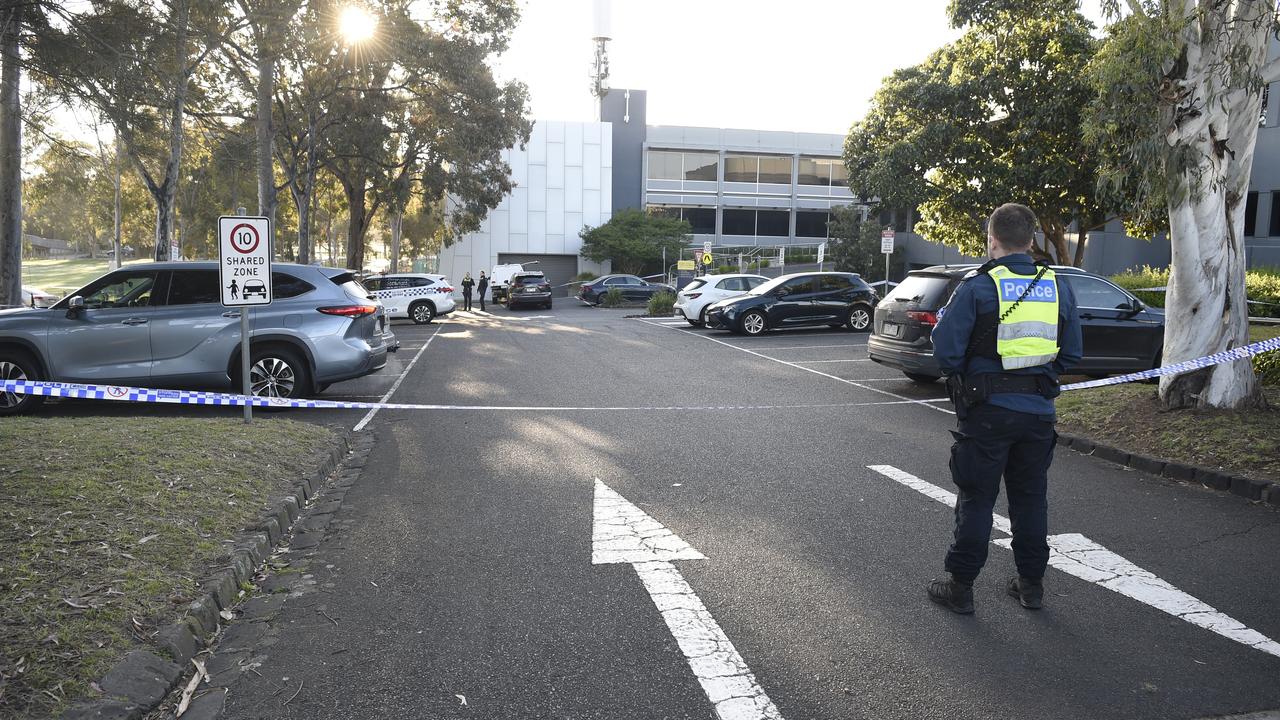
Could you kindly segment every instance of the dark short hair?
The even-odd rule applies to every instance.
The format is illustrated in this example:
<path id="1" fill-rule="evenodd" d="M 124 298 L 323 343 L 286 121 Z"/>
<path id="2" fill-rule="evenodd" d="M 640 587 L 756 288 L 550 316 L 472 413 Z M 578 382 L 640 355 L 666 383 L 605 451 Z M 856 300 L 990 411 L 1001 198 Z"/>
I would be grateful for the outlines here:
<path id="1" fill-rule="evenodd" d="M 995 210 L 989 218 L 988 233 L 1006 249 L 1015 250 L 1027 249 L 1032 245 L 1038 221 L 1033 211 L 1027 206 L 1015 203 L 1006 203 Z"/>

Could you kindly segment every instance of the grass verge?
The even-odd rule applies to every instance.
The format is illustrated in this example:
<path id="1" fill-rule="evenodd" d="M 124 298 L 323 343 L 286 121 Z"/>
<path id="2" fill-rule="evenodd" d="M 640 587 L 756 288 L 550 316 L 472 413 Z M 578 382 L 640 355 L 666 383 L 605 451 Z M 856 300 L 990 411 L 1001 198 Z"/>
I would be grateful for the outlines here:
<path id="1" fill-rule="evenodd" d="M 1159 403 L 1156 387 L 1149 385 L 1128 384 L 1064 393 L 1057 401 L 1060 430 L 1094 439 L 1126 450 L 1167 460 L 1209 467 L 1219 467 L 1253 478 L 1280 483 L 1280 385 L 1264 383 L 1262 387 L 1268 405 L 1266 409 L 1241 412 L 1213 410 L 1164 410 Z M 1251 327 L 1251 341 L 1280 335 L 1280 326 L 1255 325 Z"/>
<path id="2" fill-rule="evenodd" d="M 7 418 L 0 438 L 0 717 L 50 717 L 88 690 L 127 651 L 145 643 L 154 630 L 179 619 L 196 594 L 198 579 L 227 554 L 227 541 L 261 514 L 265 498 L 290 486 L 291 480 L 315 467 L 336 440 L 332 429 L 283 419 L 256 420 L 251 431 L 234 419 L 71 418 Z"/>

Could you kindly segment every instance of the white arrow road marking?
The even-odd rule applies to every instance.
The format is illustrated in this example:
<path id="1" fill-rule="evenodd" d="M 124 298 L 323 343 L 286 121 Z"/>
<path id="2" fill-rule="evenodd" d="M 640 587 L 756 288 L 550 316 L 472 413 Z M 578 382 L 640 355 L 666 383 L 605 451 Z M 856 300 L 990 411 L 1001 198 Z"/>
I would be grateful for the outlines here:
<path id="1" fill-rule="evenodd" d="M 1143 603 L 1193 624 L 1263 652 L 1280 657 L 1280 644 L 1221 612 L 1082 535 L 1070 533 L 1049 536 L 1050 566 Z M 954 507 L 956 495 L 906 472 L 889 465 L 873 465 L 868 468 L 940 502 Z M 993 514 L 993 528 L 1011 535 L 1010 521 L 1001 515 Z M 994 539 L 992 544 L 1011 549 L 1011 539 Z"/>
<path id="2" fill-rule="evenodd" d="M 596 478 L 595 483 L 593 517 L 593 564 L 631 563 L 712 704 L 719 720 L 783 720 L 781 715 L 724 632 L 671 561 L 678 560 L 706 560 L 705 556 L 678 536 Z"/>

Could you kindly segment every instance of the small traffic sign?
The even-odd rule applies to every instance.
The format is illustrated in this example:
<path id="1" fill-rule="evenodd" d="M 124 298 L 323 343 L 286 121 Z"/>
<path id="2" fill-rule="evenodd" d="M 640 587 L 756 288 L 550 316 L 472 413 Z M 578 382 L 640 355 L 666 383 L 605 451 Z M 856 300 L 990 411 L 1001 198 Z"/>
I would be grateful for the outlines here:
<path id="1" fill-rule="evenodd" d="M 894 252 L 894 248 L 895 234 L 893 228 L 890 227 L 882 231 L 881 240 L 881 252 L 885 254 L 890 254 Z"/>
<path id="2" fill-rule="evenodd" d="M 705 255 L 712 255 L 713 243 L 710 241 L 704 241 L 703 247 L 703 251 Z"/>
<path id="3" fill-rule="evenodd" d="M 266 305 L 272 303 L 270 221 L 265 217 L 239 216 L 221 216 L 219 220 L 219 264 L 222 305 L 231 307 L 259 305 Z"/>
<path id="4" fill-rule="evenodd" d="M 677 263 L 677 270 L 694 270 L 696 266 L 695 262 L 691 260 L 679 260 Z"/>
<path id="5" fill-rule="evenodd" d="M 828 244 L 824 242 L 818 246 L 817 255 L 817 261 L 819 265 L 822 265 L 824 262 L 827 245 Z"/>

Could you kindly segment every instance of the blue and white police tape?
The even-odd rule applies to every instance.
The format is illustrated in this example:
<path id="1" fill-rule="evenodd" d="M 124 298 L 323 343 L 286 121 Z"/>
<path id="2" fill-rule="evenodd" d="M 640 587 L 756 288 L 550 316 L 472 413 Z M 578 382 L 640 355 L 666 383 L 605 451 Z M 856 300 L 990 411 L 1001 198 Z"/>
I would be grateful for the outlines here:
<path id="1" fill-rule="evenodd" d="M 427 410 L 613 410 L 772 409 L 807 407 L 838 407 L 853 406 L 859 403 L 844 403 L 809 405 L 729 405 L 710 407 L 589 407 L 479 406 L 364 402 L 248 396 L 230 393 L 157 389 L 120 386 L 25 380 L 0 380 L 0 392 L 62 398 L 205 406 L 242 406 L 246 404 L 261 408 L 277 408 Z M 1122 384 L 1199 369 L 1247 358 L 1264 352 L 1280 350 L 1280 337 L 1257 342 L 1212 355 L 1130 374 L 1065 385 L 1060 390 L 1068 391 Z"/>
<path id="2" fill-rule="evenodd" d="M 1207 356 L 1134 373 L 1065 385 L 1061 386 L 1062 391 L 1076 390 L 1114 385 L 1150 379 L 1167 375 L 1178 374 L 1251 357 L 1269 351 L 1280 350 L 1280 337 L 1264 340 Z"/>

